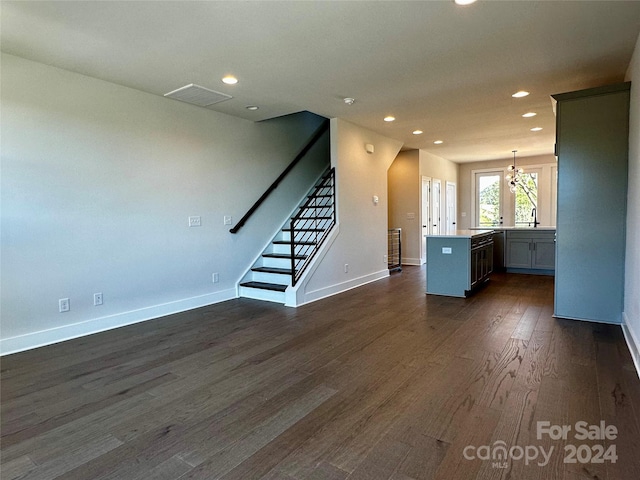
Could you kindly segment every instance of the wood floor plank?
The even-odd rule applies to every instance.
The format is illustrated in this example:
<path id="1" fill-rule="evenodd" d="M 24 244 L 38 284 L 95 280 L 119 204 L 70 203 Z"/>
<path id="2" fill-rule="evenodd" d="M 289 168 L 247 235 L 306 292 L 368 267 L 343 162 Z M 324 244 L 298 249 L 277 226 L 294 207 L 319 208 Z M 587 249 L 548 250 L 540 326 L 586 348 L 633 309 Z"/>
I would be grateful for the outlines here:
<path id="1" fill-rule="evenodd" d="M 238 299 L 2 358 L 0 400 L 1 478 L 63 478 L 67 480 L 117 480 L 212 478 L 227 480 L 343 480 L 350 478 L 405 480 L 461 479 L 492 480 L 621 480 L 640 478 L 640 383 L 619 326 L 553 319 L 553 277 L 496 273 L 484 288 L 468 299 L 425 295 L 425 267 L 407 267 L 379 281 L 294 309 L 256 300 Z M 537 422 L 572 426 L 581 421 L 615 425 L 620 433 L 605 446 L 616 445 L 617 463 L 564 464 L 564 447 L 572 441 L 537 437 Z M 512 460 L 503 466 L 481 458 L 465 459 L 464 447 L 496 444 L 555 448 L 548 465 Z"/>
<path id="2" fill-rule="evenodd" d="M 205 462 L 192 469 L 183 479 L 208 479 L 220 477 L 235 468 L 259 450 L 310 412 L 336 393 L 336 391 L 327 387 L 320 386 L 289 406 L 261 425 L 244 438 L 234 443 L 211 457 Z"/>

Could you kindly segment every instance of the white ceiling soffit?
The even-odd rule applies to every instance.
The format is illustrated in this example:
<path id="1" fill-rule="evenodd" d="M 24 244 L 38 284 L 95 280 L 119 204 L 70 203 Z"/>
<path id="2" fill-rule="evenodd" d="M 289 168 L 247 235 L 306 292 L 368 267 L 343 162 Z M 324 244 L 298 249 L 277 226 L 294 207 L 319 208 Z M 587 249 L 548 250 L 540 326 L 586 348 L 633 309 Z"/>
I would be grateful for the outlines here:
<path id="1" fill-rule="evenodd" d="M 165 94 L 164 96 L 170 98 L 192 104 L 203 107 L 205 107 L 219 103 L 233 98 L 232 96 L 211 90 L 195 84 L 190 84 Z"/>

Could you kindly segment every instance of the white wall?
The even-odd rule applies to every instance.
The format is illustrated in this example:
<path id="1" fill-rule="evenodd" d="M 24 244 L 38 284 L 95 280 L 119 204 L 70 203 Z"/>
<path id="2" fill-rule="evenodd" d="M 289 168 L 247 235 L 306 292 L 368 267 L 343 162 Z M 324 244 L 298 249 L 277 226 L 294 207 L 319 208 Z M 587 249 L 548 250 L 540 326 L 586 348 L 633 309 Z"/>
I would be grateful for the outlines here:
<path id="1" fill-rule="evenodd" d="M 2 55 L 1 258 L 1 351 L 5 353 L 48 343 L 235 297 L 235 284 L 329 161 L 329 140 L 306 159 L 237 235 L 230 234 L 222 216 L 231 215 L 236 222 L 301 149 L 322 119 L 308 113 L 255 123 L 8 55 Z M 71 312 L 58 313 L 58 298 L 70 298 Z M 187 217 L 201 215 L 202 227 L 188 228 Z M 102 291 L 105 305 L 93 307 L 93 293 Z M 212 283 L 213 272 L 219 273 L 219 283 Z"/>
<path id="2" fill-rule="evenodd" d="M 331 119 L 332 163 L 336 167 L 337 183 L 338 233 L 322 262 L 305 284 L 305 301 L 311 301 L 388 276 L 388 268 L 383 258 L 387 251 L 387 213 L 388 209 L 387 190 L 387 171 L 403 144 L 340 119 Z M 364 144 L 374 144 L 375 154 L 366 153 Z M 371 199 L 374 195 L 380 199 L 376 206 Z M 345 263 L 349 265 L 348 272 L 343 271 Z"/>
<path id="3" fill-rule="evenodd" d="M 627 208 L 625 269 L 625 294 L 623 318 L 626 324 L 624 328 L 639 374 L 640 372 L 640 37 L 639 35 L 626 77 L 626 81 L 631 81 L 629 144 L 629 166 Z"/>

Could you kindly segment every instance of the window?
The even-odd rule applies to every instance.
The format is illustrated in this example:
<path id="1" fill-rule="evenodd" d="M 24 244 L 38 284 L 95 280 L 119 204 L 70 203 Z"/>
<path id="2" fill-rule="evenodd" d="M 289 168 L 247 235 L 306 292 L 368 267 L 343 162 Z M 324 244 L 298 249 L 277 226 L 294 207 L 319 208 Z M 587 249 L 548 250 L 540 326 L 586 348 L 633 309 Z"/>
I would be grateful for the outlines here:
<path id="1" fill-rule="evenodd" d="M 476 173 L 476 190 L 477 194 L 476 211 L 476 215 L 478 226 L 483 227 L 490 227 L 502 224 L 501 200 L 501 189 L 503 176 L 502 172 L 488 172 L 484 173 Z"/>
<path id="2" fill-rule="evenodd" d="M 534 220 L 539 221 L 538 225 L 554 225 L 557 193 L 557 164 L 545 164 L 535 165 L 531 164 L 524 167 L 524 173 L 515 193 L 510 192 L 509 183 L 506 179 L 507 168 L 494 168 L 471 170 L 471 211 L 473 215 L 470 225 L 474 227 L 487 228 L 514 227 L 534 227 Z"/>
<path id="3" fill-rule="evenodd" d="M 538 205 L 538 173 L 534 172 L 528 173 L 526 172 L 520 175 L 521 180 L 516 188 L 514 196 L 515 200 L 515 226 L 533 226 L 533 222 L 538 219 L 539 215 L 537 211 Z"/>

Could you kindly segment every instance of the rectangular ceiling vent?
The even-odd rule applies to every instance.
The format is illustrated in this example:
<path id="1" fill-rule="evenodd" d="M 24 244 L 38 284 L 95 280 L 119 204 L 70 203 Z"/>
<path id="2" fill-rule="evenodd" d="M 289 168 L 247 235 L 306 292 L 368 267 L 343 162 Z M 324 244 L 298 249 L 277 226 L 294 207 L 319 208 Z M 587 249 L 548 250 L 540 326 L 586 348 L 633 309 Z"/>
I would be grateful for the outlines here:
<path id="1" fill-rule="evenodd" d="M 205 107 L 231 99 L 233 97 L 229 95 L 211 90 L 195 84 L 190 84 L 165 94 L 164 96 L 181 101 L 203 107 Z"/>

